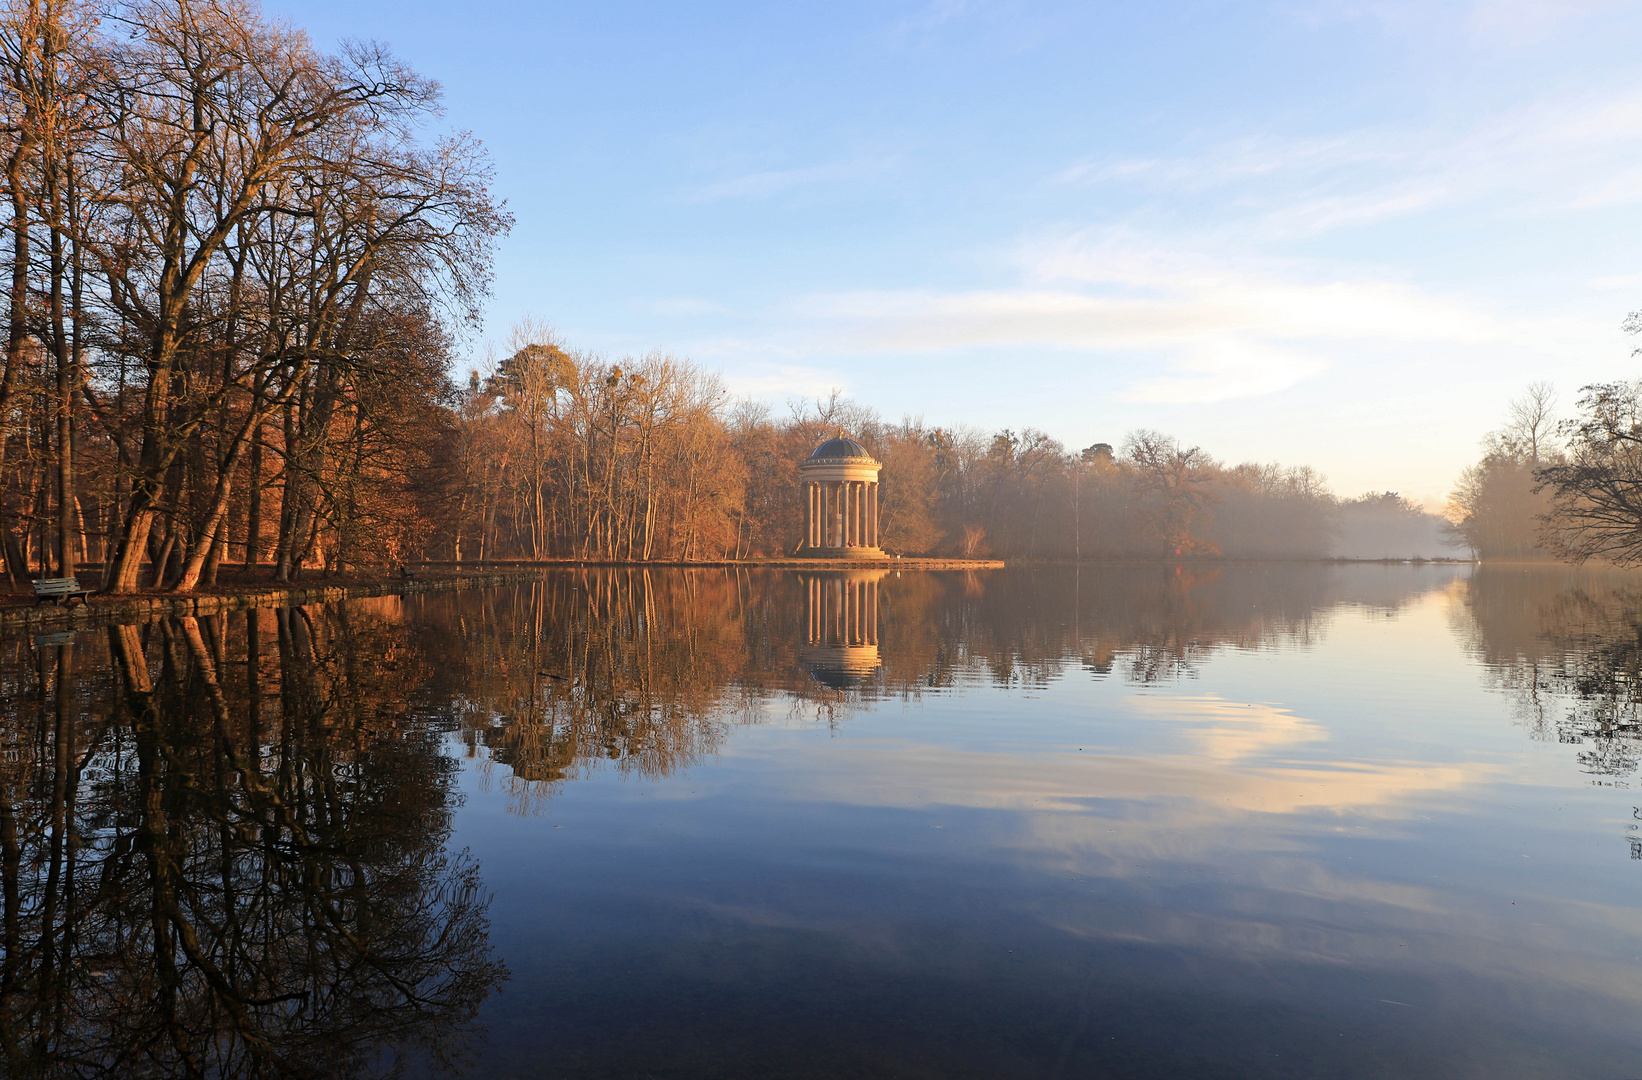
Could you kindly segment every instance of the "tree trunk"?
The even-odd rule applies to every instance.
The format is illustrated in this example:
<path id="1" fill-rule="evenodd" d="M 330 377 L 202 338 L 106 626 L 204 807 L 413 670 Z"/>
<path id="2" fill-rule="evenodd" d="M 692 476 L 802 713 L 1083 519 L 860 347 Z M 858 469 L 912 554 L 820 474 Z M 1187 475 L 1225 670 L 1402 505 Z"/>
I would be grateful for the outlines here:
<path id="1" fill-rule="evenodd" d="M 217 469 L 217 479 L 204 524 L 174 591 L 179 593 L 192 591 L 197 585 L 207 558 L 219 547 L 219 533 L 226 516 L 233 488 L 233 480 L 246 446 L 249 434 L 260 423 L 261 417 L 253 413 L 235 434 L 227 460 Z"/>
<path id="2" fill-rule="evenodd" d="M 244 564 L 247 570 L 254 572 L 261 556 L 263 456 L 262 422 L 260 419 L 253 430 L 251 453 Z"/>

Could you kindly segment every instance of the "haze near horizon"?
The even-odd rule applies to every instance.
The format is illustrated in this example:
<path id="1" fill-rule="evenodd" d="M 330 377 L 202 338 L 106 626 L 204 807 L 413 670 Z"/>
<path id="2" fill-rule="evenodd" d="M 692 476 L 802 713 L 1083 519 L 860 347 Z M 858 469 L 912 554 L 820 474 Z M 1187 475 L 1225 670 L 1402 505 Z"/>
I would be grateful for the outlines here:
<path id="1" fill-rule="evenodd" d="M 945 1 L 895 4 L 491 5 L 271 3 L 328 50 L 342 38 L 378 38 L 445 87 L 449 122 L 486 142 L 517 226 L 502 246 L 484 336 L 468 344 L 477 358 L 523 316 L 550 322 L 573 344 L 615 356 L 661 349 L 722 370 L 734 391 L 779 403 L 839 388 L 885 414 L 991 430 L 1035 426 L 1076 448 L 1139 428 L 1163 429 L 1222 458 L 1315 465 L 1341 495 L 1388 489 L 1437 505 L 1526 382 L 1553 381 L 1566 415 L 1581 384 L 1629 377 L 1636 368 L 1620 323 L 1642 292 L 1642 271 L 1626 243 L 1642 186 L 1642 81 L 1627 64 L 1642 34 L 1642 13 L 1623 3 L 1521 1 L 1100 5 Z"/>

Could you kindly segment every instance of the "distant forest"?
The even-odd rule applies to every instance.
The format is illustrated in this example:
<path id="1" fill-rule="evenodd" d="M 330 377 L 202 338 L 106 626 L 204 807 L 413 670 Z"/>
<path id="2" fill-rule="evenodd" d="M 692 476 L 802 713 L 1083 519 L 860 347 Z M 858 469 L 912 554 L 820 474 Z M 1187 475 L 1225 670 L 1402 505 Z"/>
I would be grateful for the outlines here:
<path id="1" fill-rule="evenodd" d="M 1442 520 L 1387 492 L 1342 502 L 1312 469 L 1253 463 L 1231 466 L 1159 432 L 1137 431 L 1120 442 L 1073 450 L 1035 429 L 988 432 L 932 426 L 911 418 L 892 423 L 862 404 L 840 397 L 791 404 L 783 411 L 730 397 L 716 376 L 682 360 L 657 355 L 613 363 L 565 348 L 547 331 L 527 326 L 517 331 L 508 356 L 491 372 L 472 371 L 454 406 L 455 457 L 448 463 L 440 548 L 422 549 L 430 558 L 453 559 L 580 557 L 615 560 L 703 560 L 792 554 L 803 529 L 797 463 L 840 430 L 863 442 L 881 463 L 881 543 L 888 552 L 1030 559 L 1225 557 L 1281 558 L 1434 556 L 1457 550 L 1445 542 Z"/>
<path id="2" fill-rule="evenodd" d="M 1637 395 L 1628 384 L 1586 389 L 1580 422 L 1553 423 L 1548 390 L 1534 391 L 1462 479 L 1446 519 L 1388 491 L 1342 499 L 1310 467 L 1223 462 L 1166 434 L 1145 430 L 1079 449 L 1030 428 L 990 431 L 891 420 L 841 396 L 775 408 L 732 398 L 714 373 L 659 353 L 614 361 L 576 350 L 543 327 L 521 325 L 499 360 L 474 368 L 458 355 L 490 288 L 493 248 L 512 220 L 490 193 L 490 163 L 469 137 L 426 138 L 439 89 L 373 44 L 322 54 L 301 34 L 231 0 L 117 3 L 0 2 L 0 181 L 4 186 L 7 339 L 0 381 L 0 554 L 13 587 L 98 566 L 102 588 L 188 590 L 215 582 L 222 566 L 277 580 L 424 561 L 537 560 L 703 561 L 791 554 L 802 530 L 796 463 L 841 429 L 881 459 L 881 545 L 893 553 L 1045 559 L 1527 557 L 1626 558 L 1642 548 L 1642 469 L 1632 468 Z"/>

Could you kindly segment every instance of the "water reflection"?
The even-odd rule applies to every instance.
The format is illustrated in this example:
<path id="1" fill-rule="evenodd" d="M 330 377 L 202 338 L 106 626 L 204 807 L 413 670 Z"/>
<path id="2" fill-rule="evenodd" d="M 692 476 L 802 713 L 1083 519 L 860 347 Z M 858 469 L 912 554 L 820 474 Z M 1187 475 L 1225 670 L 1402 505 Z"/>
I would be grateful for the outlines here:
<path id="1" fill-rule="evenodd" d="M 1642 579 L 1631 573 L 1595 569 L 1527 571 L 1484 567 L 1467 582 L 1460 609 L 1476 655 L 1485 663 L 1493 684 L 1510 695 L 1518 715 L 1534 739 L 1572 745 L 1581 768 L 1599 783 L 1628 784 L 1642 765 Z"/>
<path id="2" fill-rule="evenodd" d="M 56 644 L 6 643 L 0 673 L 9 707 L 0 737 L 0 878 L 3 882 L 3 960 L 0 964 L 0 1053 L 8 1076 L 361 1076 L 390 1074 L 412 1058 L 437 1066 L 461 1063 L 478 1005 L 506 974 L 488 944 L 487 897 L 475 863 L 446 847 L 455 801 L 454 764 L 441 750 L 442 732 L 412 714 L 408 692 L 428 671 L 397 625 L 355 605 L 115 627 Z"/>
<path id="3" fill-rule="evenodd" d="M 888 570 L 866 570 L 802 575 L 805 604 L 805 643 L 799 658 L 821 685 L 840 690 L 858 687 L 877 671 L 881 663 L 878 642 L 878 587 Z"/>
<path id="4" fill-rule="evenodd" d="M 440 696 L 452 699 L 473 754 L 528 812 L 563 783 L 605 766 L 637 776 L 665 776 L 717 752 L 733 728 L 760 720 L 777 701 L 787 713 L 836 723 L 879 700 L 912 701 L 978 684 L 1042 689 L 1078 670 L 1150 685 L 1192 678 L 1216 651 L 1308 646 L 1343 604 L 1392 613 L 1446 578 L 1414 579 L 1400 568 L 1344 576 L 1324 565 L 1300 565 L 1239 571 L 1138 567 L 1072 572 L 932 573 L 610 569 L 566 571 L 492 590 L 413 596 L 427 650 L 441 658 L 434 673 Z"/>
<path id="5" fill-rule="evenodd" d="M 615 569 L 562 571 L 504 586 L 0 643 L 0 687 L 9 705 L 0 752 L 0 863 L 5 883 L 0 1028 L 7 1075 L 369 1075 L 482 1046 L 481 1072 L 499 1075 L 1214 1075 L 1560 1075 L 1576 1044 L 1591 1075 L 1622 1075 L 1636 993 L 1635 880 L 1608 803 L 1631 795 L 1561 781 L 1629 784 L 1637 770 L 1642 592 L 1633 576 L 1278 565 L 931 574 Z M 1539 740 L 1524 740 L 1477 685 L 1479 668 Z M 491 937 L 516 973 L 509 995 L 487 996 L 504 974 Z M 482 1002 L 491 1031 L 481 1040 L 471 1022 Z"/>

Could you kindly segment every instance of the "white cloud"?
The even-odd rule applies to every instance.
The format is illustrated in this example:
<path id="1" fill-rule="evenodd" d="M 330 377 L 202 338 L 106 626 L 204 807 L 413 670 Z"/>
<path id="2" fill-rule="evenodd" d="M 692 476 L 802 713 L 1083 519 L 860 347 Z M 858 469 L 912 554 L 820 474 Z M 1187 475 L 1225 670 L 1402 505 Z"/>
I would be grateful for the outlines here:
<path id="1" fill-rule="evenodd" d="M 733 367 L 725 373 L 725 384 L 735 396 L 764 399 L 777 398 L 823 398 L 834 390 L 848 393 L 848 387 L 837 372 L 800 365 L 766 364 L 755 363 Z"/>
<path id="2" fill-rule="evenodd" d="M 804 167 L 748 172 L 701 186 L 688 193 L 688 199 L 703 202 L 733 199 L 759 199 L 768 198 L 802 188 L 849 185 L 881 178 L 893 170 L 894 161 L 884 158 L 859 158 Z"/>
<path id="3" fill-rule="evenodd" d="M 1473 0 L 1467 20 L 1467 27 L 1477 35 L 1504 40 L 1515 45 L 1530 44 L 1542 39 L 1543 35 L 1564 23 L 1577 20 L 1604 9 L 1622 6 L 1624 0 Z"/>
<path id="4" fill-rule="evenodd" d="M 1302 21 L 1313 23 L 1332 21 L 1369 22 L 1398 37 L 1458 37 L 1476 45 L 1513 49 L 1535 46 L 1568 23 L 1575 22 L 1605 9 L 1626 7 L 1625 0 L 1319 0 L 1297 11 Z"/>
<path id="5" fill-rule="evenodd" d="M 1333 356 L 1362 344 L 1476 344 L 1500 339 L 1514 329 L 1473 301 L 1429 294 L 1402 283 L 1364 278 L 1333 278 L 1327 269 L 1293 262 L 1215 259 L 1205 253 L 1140 246 L 1133 236 L 1103 238 L 1080 234 L 1021 253 L 1028 281 L 1020 287 L 947 293 L 922 290 L 866 291 L 811 296 L 792 309 L 810 328 L 813 349 L 859 353 L 928 353 L 979 348 L 1048 349 L 1087 353 L 1114 359 L 1139 353 L 1153 357 L 1118 396 L 1134 401 L 1192 403 L 1247 398 L 1280 391 L 1325 370 Z"/>
<path id="6" fill-rule="evenodd" d="M 1633 292 L 1642 291 L 1642 273 L 1607 275 L 1594 278 L 1587 282 L 1589 288 L 1599 291 L 1616 291 Z"/>
<path id="7" fill-rule="evenodd" d="M 1325 370 L 1328 365 L 1319 358 L 1289 353 L 1274 348 L 1233 341 L 1176 358 L 1170 366 L 1170 374 L 1139 378 L 1116 396 L 1121 400 L 1139 403 L 1178 404 L 1204 404 L 1263 396 L 1285 390 Z"/>
<path id="8" fill-rule="evenodd" d="M 886 35 L 892 40 L 902 40 L 934 31 L 973 12 L 975 5 L 969 0 L 929 0 L 914 13 L 892 24 Z"/>
<path id="9" fill-rule="evenodd" d="M 690 318 L 708 316 L 731 315 L 731 310 L 719 302 L 693 298 L 677 298 L 655 301 L 648 305 L 649 310 L 655 314 L 671 318 Z"/>
<path id="10" fill-rule="evenodd" d="M 1054 185 L 1124 186 L 1165 201 L 1174 212 L 1190 206 L 1190 197 L 1214 198 L 1219 231 L 1238 231 L 1258 242 L 1285 241 L 1503 197 L 1511 214 L 1522 215 L 1642 203 L 1642 88 L 1634 85 L 1520 104 L 1457 127 L 1451 123 L 1362 129 L 1333 137 L 1237 138 L 1173 157 L 1086 159 L 1049 176 Z"/>

